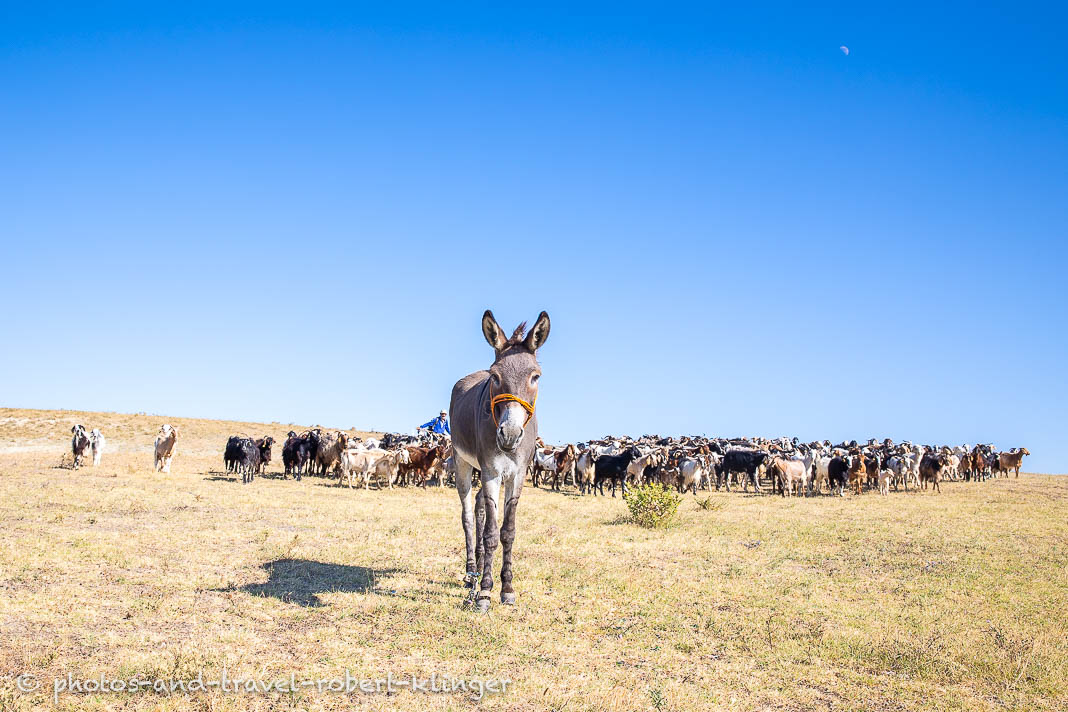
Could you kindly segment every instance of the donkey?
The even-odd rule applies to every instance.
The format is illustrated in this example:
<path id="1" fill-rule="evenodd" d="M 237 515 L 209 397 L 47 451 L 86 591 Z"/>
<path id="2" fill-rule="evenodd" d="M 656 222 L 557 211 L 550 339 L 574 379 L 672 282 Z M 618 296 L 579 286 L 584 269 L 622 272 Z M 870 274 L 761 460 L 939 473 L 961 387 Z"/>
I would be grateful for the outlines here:
<path id="1" fill-rule="evenodd" d="M 466 585 L 473 591 L 480 580 L 480 589 L 473 598 L 479 612 L 488 612 L 493 585 L 492 566 L 498 542 L 503 545 L 500 600 L 502 604 L 514 605 L 516 597 L 512 584 L 512 550 L 516 529 L 516 511 L 528 465 L 533 457 L 537 436 L 535 408 L 541 371 L 535 354 L 549 336 L 550 319 L 543 310 L 528 335 L 524 321 L 508 339 L 488 309 L 482 317 L 482 332 L 495 353 L 495 360 L 490 369 L 471 373 L 453 386 L 450 406 L 456 487 L 462 506 L 462 522 L 466 543 Z M 481 488 L 476 496 L 472 488 L 474 469 L 480 470 Z"/>

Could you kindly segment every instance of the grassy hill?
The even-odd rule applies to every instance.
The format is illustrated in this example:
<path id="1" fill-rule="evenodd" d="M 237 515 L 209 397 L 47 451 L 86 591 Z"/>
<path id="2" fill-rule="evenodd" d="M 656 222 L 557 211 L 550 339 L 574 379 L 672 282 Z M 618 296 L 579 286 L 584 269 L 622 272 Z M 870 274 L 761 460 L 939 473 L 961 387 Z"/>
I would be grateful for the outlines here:
<path id="1" fill-rule="evenodd" d="M 68 411 L 0 408 L 0 453 L 27 452 L 66 452 L 70 449 L 71 427 L 80 423 L 88 429 L 99 428 L 107 440 L 106 449 L 108 453 L 147 452 L 150 465 L 154 440 L 161 424 L 168 423 L 180 429 L 180 452 L 199 456 L 217 455 L 221 458 L 226 439 L 232 434 L 247 434 L 257 438 L 271 435 L 279 443 L 284 442 L 287 433 L 292 430 L 298 432 L 317 425 L 262 423 L 186 418 L 145 414 L 126 414 L 84 411 Z M 341 430 L 364 438 L 381 434 L 342 428 L 319 426 L 332 430 Z M 280 456 L 277 447 L 275 460 Z"/>
<path id="2" fill-rule="evenodd" d="M 350 490 L 320 478 L 281 480 L 277 455 L 269 474 L 247 486 L 221 472 L 221 448 L 231 432 L 280 435 L 297 426 L 109 414 L 4 409 L 0 419 L 0 710 L 51 709 L 53 677 L 208 679 L 221 675 L 262 679 L 402 675 L 510 678 L 509 691 L 481 702 L 489 710 L 1065 710 L 1068 697 L 1068 478 L 1029 474 L 985 483 L 944 483 L 943 492 L 803 498 L 712 493 L 706 510 L 687 494 L 676 523 L 665 531 L 645 531 L 628 522 L 623 501 L 525 488 L 519 509 L 515 567 L 519 603 L 480 617 L 462 606 L 463 545 L 456 494 L 451 489 Z M 60 694 L 59 710 L 472 709 L 474 704 L 462 694 L 337 694 L 304 688 L 294 694 L 152 693 Z M 74 422 L 103 429 L 111 445 L 100 467 L 69 470 L 60 466 Z M 183 430 L 171 474 L 152 473 L 150 443 L 162 421 Z M 33 675 L 40 689 L 19 689 L 19 675 Z"/>

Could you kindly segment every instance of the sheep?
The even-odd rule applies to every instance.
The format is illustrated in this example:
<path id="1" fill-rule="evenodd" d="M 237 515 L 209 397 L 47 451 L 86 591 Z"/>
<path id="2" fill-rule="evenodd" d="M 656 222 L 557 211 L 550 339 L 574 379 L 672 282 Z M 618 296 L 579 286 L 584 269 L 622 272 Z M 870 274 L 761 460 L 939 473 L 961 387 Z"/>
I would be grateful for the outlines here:
<path id="1" fill-rule="evenodd" d="M 78 424 L 72 427 L 72 439 L 73 469 L 78 469 L 84 456 L 89 449 L 91 444 L 90 439 L 83 425 Z"/>
<path id="2" fill-rule="evenodd" d="M 680 460 L 678 464 L 678 471 L 677 486 L 680 492 L 691 490 L 694 495 L 696 495 L 698 486 L 702 484 L 704 480 L 704 469 L 700 460 L 694 457 L 685 457 Z"/>
<path id="3" fill-rule="evenodd" d="M 345 448 L 338 436 L 343 434 L 339 432 L 335 434 L 328 434 L 322 435 L 315 453 L 314 462 L 318 467 L 320 475 L 326 475 L 329 470 L 336 467 L 339 463 L 341 453 Z"/>
<path id="4" fill-rule="evenodd" d="M 156 472 L 162 472 L 169 473 L 172 459 L 174 454 L 175 445 L 179 434 L 178 428 L 165 423 L 160 429 L 155 440 L 154 447 L 154 468 Z"/>
<path id="5" fill-rule="evenodd" d="M 89 437 L 93 461 L 93 466 L 96 467 L 100 465 L 102 453 L 106 442 L 102 432 L 98 429 L 94 428 L 90 433 Z"/>
<path id="6" fill-rule="evenodd" d="M 351 448 L 343 450 L 339 458 L 339 474 L 337 485 L 341 485 L 343 477 L 348 477 L 349 488 L 353 488 L 353 473 L 362 475 L 365 489 L 369 488 L 370 481 L 373 475 L 378 481 L 381 488 L 383 477 L 391 490 L 397 474 L 397 465 L 410 463 L 410 454 L 407 448 L 402 447 L 396 451 L 389 451 L 377 448 L 373 449 L 361 449 Z"/>
<path id="7" fill-rule="evenodd" d="M 878 480 L 879 491 L 881 495 L 889 495 L 889 484 L 894 475 L 890 469 L 884 468 L 879 471 Z"/>

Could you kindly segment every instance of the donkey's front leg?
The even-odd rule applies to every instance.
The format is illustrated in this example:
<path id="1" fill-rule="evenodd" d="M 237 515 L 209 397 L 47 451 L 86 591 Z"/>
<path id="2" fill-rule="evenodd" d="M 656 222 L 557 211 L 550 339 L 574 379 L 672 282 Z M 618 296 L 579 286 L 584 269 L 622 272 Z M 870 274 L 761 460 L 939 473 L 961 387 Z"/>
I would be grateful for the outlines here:
<path id="1" fill-rule="evenodd" d="M 522 488 L 521 480 L 506 488 L 504 509 L 501 528 L 502 556 L 501 583 L 501 604 L 514 605 L 516 600 L 516 595 L 512 586 L 513 573 L 512 568 L 512 549 L 516 534 L 516 511 Z"/>
<path id="2" fill-rule="evenodd" d="M 482 531 L 482 574 L 480 591 L 476 599 L 477 606 L 481 612 L 488 612 L 490 604 L 490 593 L 493 587 L 492 567 L 496 549 L 500 540 L 500 530 L 499 506 L 501 483 L 500 475 L 494 474 L 488 477 L 489 473 L 483 472 L 483 487 L 480 493 L 485 509 L 485 520 Z"/>

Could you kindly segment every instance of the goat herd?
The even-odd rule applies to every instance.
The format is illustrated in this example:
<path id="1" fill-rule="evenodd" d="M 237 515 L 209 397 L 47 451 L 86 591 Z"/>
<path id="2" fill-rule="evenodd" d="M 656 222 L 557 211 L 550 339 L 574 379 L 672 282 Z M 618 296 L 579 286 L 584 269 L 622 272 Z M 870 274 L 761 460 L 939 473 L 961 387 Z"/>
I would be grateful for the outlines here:
<path id="1" fill-rule="evenodd" d="M 611 437 L 553 448 L 540 441 L 527 472 L 534 487 L 544 484 L 555 490 L 571 485 L 581 493 L 604 494 L 604 485 L 610 482 L 612 497 L 618 487 L 625 495 L 627 485 L 657 482 L 682 492 L 734 486 L 760 493 L 768 488 L 785 496 L 828 493 L 843 495 L 847 488 L 859 495 L 866 487 L 885 495 L 891 490 L 932 487 L 939 492 L 942 479 L 981 481 L 1000 474 L 1019 473 L 1026 447 L 999 453 L 991 445 L 927 446 L 873 439 L 862 445 L 855 441 L 834 445 L 827 441 L 803 443 L 795 439 L 729 439 L 696 437 L 664 438 L 645 436 L 637 439 Z M 454 477 L 452 448 L 449 436 L 420 431 L 418 436 L 387 434 L 381 438 L 364 440 L 339 431 L 325 432 L 317 427 L 300 433 L 290 431 L 282 447 L 283 477 L 301 479 L 302 475 L 336 476 L 337 484 L 361 482 L 366 490 L 374 479 L 377 486 L 444 484 Z M 275 438 L 229 437 L 222 455 L 227 472 L 239 474 L 247 484 L 270 465 Z M 91 454 L 93 465 L 99 465 L 106 440 L 100 430 L 73 426 L 72 448 L 75 469 Z M 154 443 L 154 470 L 168 473 L 179 433 L 175 426 L 162 425 Z"/>
<path id="2" fill-rule="evenodd" d="M 336 475 L 339 486 L 346 478 L 351 489 L 355 476 L 367 490 L 373 478 L 379 487 L 412 484 L 425 486 L 432 477 L 443 485 L 451 454 L 451 445 L 447 436 L 425 433 L 418 437 L 388 434 L 379 439 L 364 440 L 339 431 L 331 433 L 315 427 L 300 434 L 290 431 L 282 447 L 283 477 L 293 476 L 299 481 L 304 473 L 325 476 L 329 473 Z M 268 436 L 260 439 L 236 435 L 229 438 L 225 448 L 224 461 L 228 472 L 241 473 L 245 483 L 251 482 L 255 474 L 262 473 L 271 460 L 274 439 Z"/>
<path id="3" fill-rule="evenodd" d="M 895 490 L 933 486 L 939 492 L 942 479 L 984 480 L 999 473 L 1019 472 L 1023 456 L 1031 453 L 1024 448 L 998 453 L 991 445 L 927 446 L 872 439 L 862 445 L 855 441 L 833 445 L 830 441 L 800 442 L 796 439 L 735 438 L 731 439 L 697 437 L 663 438 L 648 435 L 638 439 L 610 438 L 553 449 L 539 447 L 535 454 L 532 474 L 535 487 L 544 476 L 555 490 L 570 475 L 580 492 L 603 492 L 604 483 L 611 480 L 613 497 L 617 486 L 624 492 L 627 485 L 653 482 L 696 494 L 698 490 L 741 485 L 746 492 L 751 484 L 758 494 L 768 487 L 784 496 L 822 494 L 825 483 L 829 493 L 843 495 L 847 486 L 858 495 L 867 487 L 887 495 L 892 484 Z"/>

